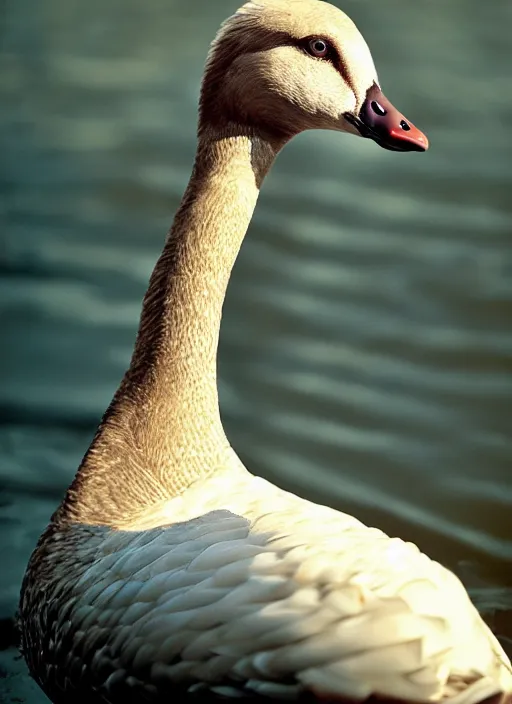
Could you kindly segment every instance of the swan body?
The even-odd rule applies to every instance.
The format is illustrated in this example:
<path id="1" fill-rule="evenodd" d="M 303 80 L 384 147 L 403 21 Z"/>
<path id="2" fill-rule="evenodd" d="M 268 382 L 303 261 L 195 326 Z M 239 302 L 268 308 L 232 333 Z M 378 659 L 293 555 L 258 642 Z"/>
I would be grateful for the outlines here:
<path id="1" fill-rule="evenodd" d="M 404 701 L 476 704 L 493 696 L 512 704 L 512 670 L 504 651 L 476 611 L 459 579 L 411 545 L 364 525 L 355 518 L 295 496 L 248 472 L 229 445 L 220 422 L 216 384 L 216 354 L 222 305 L 230 273 L 257 199 L 260 185 L 278 151 L 295 133 L 312 128 L 334 129 L 369 137 L 387 149 L 425 151 L 427 139 L 390 104 L 381 92 L 368 47 L 350 20 L 337 9 L 316 0 L 268 0 L 249 3 L 225 23 L 208 56 L 201 97 L 197 156 L 191 180 L 148 287 L 131 364 L 66 495 L 31 557 L 22 588 L 19 615 L 22 649 L 30 671 L 53 702 L 166 702 L 170 700 L 251 698 L 273 700 L 326 699 L 362 702 L 372 697 Z"/>
<path id="2" fill-rule="evenodd" d="M 352 517 L 302 499 L 240 469 L 220 471 L 190 487 L 185 495 L 161 503 L 124 530 L 82 527 L 52 539 L 63 542 L 64 553 L 73 546 L 84 553 L 71 590 L 67 571 L 57 574 L 48 600 L 57 604 L 52 634 L 47 634 L 53 649 L 40 664 L 49 679 L 65 675 L 71 690 L 87 685 L 104 692 L 113 702 L 141 692 L 153 697 L 173 683 L 191 694 L 235 696 L 254 694 L 290 699 L 307 690 L 319 695 L 365 700 L 373 694 L 414 701 L 477 702 L 511 687 L 511 675 L 506 656 L 470 601 L 461 583 L 452 573 L 420 552 L 415 546 L 368 527 Z"/>

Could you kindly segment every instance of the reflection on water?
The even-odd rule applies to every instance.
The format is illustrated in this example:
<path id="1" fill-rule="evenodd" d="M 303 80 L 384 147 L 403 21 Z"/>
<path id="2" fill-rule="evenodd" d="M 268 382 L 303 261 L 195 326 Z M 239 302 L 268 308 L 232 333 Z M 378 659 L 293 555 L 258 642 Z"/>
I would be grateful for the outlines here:
<path id="1" fill-rule="evenodd" d="M 328 133 L 305 134 L 284 151 L 264 186 L 257 212 L 234 274 L 225 309 L 220 360 L 223 413 L 231 439 L 250 468 L 304 494 L 352 512 L 364 520 L 412 540 L 459 571 L 502 632 L 512 628 L 503 615 L 512 603 L 507 578 L 512 556 L 510 403 L 512 392 L 512 256 L 510 247 L 511 115 L 508 62 L 512 5 L 506 0 L 494 0 L 492 10 L 475 0 L 433 0 L 428 6 L 396 0 L 369 4 L 348 0 L 342 6 L 354 17 L 372 47 L 385 92 L 431 138 L 431 151 L 425 155 L 392 154 L 362 140 Z M 12 615 L 26 558 L 77 465 L 129 359 L 144 288 L 187 179 L 193 155 L 197 90 L 207 46 L 219 22 L 237 5 L 223 1 L 48 0 L 44 3 L 7 0 L 1 32 L 2 273 L 0 295 L 4 343 L 1 385 L 0 472 L 5 488 L 0 496 L 0 523 L 7 538 L 2 563 L 10 567 L 0 575 L 0 618 Z"/>

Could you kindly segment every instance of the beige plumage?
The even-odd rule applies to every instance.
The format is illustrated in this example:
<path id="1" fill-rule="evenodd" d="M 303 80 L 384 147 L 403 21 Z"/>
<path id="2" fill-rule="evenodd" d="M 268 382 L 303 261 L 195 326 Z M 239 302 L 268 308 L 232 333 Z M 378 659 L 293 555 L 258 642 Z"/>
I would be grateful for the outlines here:
<path id="1" fill-rule="evenodd" d="M 477 613 L 458 578 L 408 544 L 367 527 L 354 518 L 298 498 L 247 472 L 229 445 L 220 421 L 216 383 L 216 354 L 222 307 L 229 276 L 256 203 L 260 185 L 278 152 L 297 132 L 318 127 L 366 135 L 389 149 L 424 151 L 428 141 L 382 95 L 369 49 L 351 21 L 336 8 L 316 0 L 267 0 L 249 3 L 224 24 L 210 51 L 202 87 L 197 155 L 191 179 L 148 287 L 131 365 L 64 500 L 41 539 L 29 563 L 22 590 L 19 618 L 23 651 L 32 674 L 54 702 L 163 702 L 183 696 L 299 698 L 305 696 L 361 701 L 373 696 L 415 701 L 472 704 L 500 694 L 511 704 L 512 674 L 507 656 Z"/>

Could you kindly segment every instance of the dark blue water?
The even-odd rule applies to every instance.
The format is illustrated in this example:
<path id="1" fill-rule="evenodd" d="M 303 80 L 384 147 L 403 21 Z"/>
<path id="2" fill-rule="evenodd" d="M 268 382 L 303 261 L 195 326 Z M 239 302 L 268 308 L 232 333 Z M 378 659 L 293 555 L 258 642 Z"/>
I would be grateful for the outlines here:
<path id="1" fill-rule="evenodd" d="M 425 155 L 388 153 L 360 139 L 323 132 L 304 135 L 286 148 L 266 182 L 252 227 L 235 270 L 226 305 L 220 353 L 222 407 L 230 438 L 249 468 L 295 491 L 343 509 L 390 532 L 412 540 L 460 573 L 498 634 L 512 638 L 512 419 L 512 304 L 510 31 L 512 7 L 509 1 L 450 0 L 365 2 L 347 1 L 342 6 L 356 20 L 372 48 L 385 92 L 431 138 L 431 150 Z M 21 577 L 30 551 L 62 495 L 129 360 L 143 292 L 189 174 L 194 148 L 194 123 L 199 80 L 207 47 L 220 21 L 237 6 L 229 1 L 136 0 L 4 0 L 0 25 L 1 328 L 0 405 L 0 565 L 0 615 L 6 627 L 14 611 Z M 0 660 L 6 701 L 40 701 L 7 649 Z"/>

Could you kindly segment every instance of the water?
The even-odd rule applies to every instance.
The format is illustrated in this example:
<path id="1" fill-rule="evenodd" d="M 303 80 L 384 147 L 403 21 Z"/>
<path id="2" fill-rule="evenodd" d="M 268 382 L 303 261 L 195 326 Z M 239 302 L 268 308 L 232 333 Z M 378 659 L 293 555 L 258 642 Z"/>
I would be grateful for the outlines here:
<path id="1" fill-rule="evenodd" d="M 476 0 L 364 3 L 348 0 L 342 4 L 359 25 L 372 48 L 386 95 L 432 140 L 428 154 L 393 154 L 365 141 L 330 133 L 304 134 L 284 151 L 266 182 L 252 226 L 235 270 L 225 309 L 220 355 L 222 411 L 231 439 L 249 468 L 305 495 L 343 509 L 394 534 L 410 539 L 460 573 L 500 636 L 512 638 L 512 507 L 510 402 L 512 394 L 512 252 L 510 247 L 512 98 L 509 88 L 509 32 L 512 10 L 509 0 L 494 0 L 492 8 Z M 143 291 L 189 174 L 194 148 L 194 126 L 198 84 L 207 47 L 218 25 L 237 5 L 230 2 L 135 0 L 4 0 L 0 36 L 2 235 L 0 292 L 2 332 L 0 459 L 0 523 L 4 540 L 0 556 L 0 618 L 4 620 L 3 646 L 11 644 L 9 627 L 28 554 L 64 491 L 129 360 Z M 26 680 L 11 648 L 2 654 L 6 699 L 45 700 Z"/>

